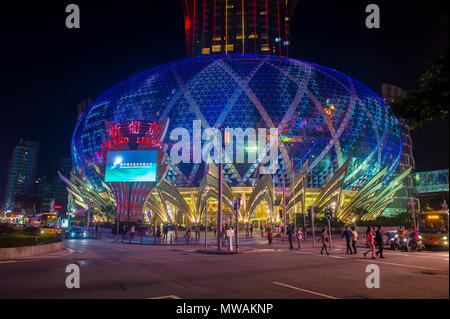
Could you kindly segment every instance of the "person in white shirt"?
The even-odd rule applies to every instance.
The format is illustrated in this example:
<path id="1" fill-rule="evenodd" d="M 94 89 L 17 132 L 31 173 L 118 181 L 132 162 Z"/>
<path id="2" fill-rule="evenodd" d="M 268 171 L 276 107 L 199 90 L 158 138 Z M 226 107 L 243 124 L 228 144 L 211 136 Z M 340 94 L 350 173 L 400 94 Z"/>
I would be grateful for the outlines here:
<path id="1" fill-rule="evenodd" d="M 358 235 L 357 231 L 356 231 L 354 226 L 351 227 L 351 228 L 353 236 L 352 241 L 352 245 L 354 252 L 355 255 L 357 253 L 356 244 L 357 246 Z"/>

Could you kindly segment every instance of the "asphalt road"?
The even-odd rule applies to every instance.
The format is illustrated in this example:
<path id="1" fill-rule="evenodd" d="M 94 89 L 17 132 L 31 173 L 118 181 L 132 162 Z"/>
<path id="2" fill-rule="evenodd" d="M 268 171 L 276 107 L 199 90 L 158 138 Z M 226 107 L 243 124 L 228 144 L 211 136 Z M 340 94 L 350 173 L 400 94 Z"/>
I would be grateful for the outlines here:
<path id="1" fill-rule="evenodd" d="M 200 246 L 174 245 L 145 245 L 114 243 L 109 239 L 101 240 L 67 240 L 65 250 L 33 258 L 4 261 L 0 261 L 0 298 L 213 298 L 298 298 L 302 299 L 317 298 L 321 299 L 342 298 L 449 298 L 449 252 L 443 251 L 404 253 L 385 250 L 385 259 L 364 258 L 362 254 L 346 256 L 342 241 L 336 241 L 330 255 L 320 255 L 318 248 L 312 248 L 310 243 L 305 244 L 301 250 L 288 251 L 286 243 L 276 242 L 271 250 L 266 245 L 248 243 L 246 248 L 255 248 L 239 255 L 218 255 L 202 254 L 195 251 Z M 65 270 L 68 264 L 80 265 L 80 288 L 68 289 L 65 284 L 67 274 Z M 368 275 L 365 268 L 370 264 L 378 265 L 380 272 L 380 288 L 367 289 L 365 282 Z"/>

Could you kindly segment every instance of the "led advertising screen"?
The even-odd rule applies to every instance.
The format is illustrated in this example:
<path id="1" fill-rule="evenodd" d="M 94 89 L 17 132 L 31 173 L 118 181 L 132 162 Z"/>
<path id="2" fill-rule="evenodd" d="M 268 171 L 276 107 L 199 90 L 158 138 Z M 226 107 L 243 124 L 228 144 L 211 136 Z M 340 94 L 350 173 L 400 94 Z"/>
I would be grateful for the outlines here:
<path id="1" fill-rule="evenodd" d="M 156 181 L 157 155 L 157 150 L 147 150 L 145 151 L 112 151 L 108 152 L 107 157 L 105 176 L 105 182 L 145 182 Z"/>

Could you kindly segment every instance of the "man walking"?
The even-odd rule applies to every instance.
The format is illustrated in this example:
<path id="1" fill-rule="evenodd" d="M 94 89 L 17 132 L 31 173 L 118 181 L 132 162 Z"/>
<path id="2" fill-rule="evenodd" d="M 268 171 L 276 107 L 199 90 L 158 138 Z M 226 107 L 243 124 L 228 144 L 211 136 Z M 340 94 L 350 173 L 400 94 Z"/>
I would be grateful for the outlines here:
<path id="1" fill-rule="evenodd" d="M 358 234 L 356 230 L 355 231 L 355 226 L 352 226 L 351 228 L 353 237 L 352 238 L 352 245 L 354 252 L 354 254 L 357 254 L 357 250 L 356 245 L 357 247 Z"/>
<path id="2" fill-rule="evenodd" d="M 304 237 L 302 230 L 301 232 L 300 226 L 297 231 L 297 236 L 298 248 L 296 249 L 300 250 L 301 246 L 301 240 L 303 240 L 303 235 Z"/>
<path id="3" fill-rule="evenodd" d="M 287 232 L 290 248 L 289 246 L 290 250 L 293 250 L 293 231 L 291 227 L 289 226 L 287 226 Z"/>
<path id="4" fill-rule="evenodd" d="M 250 237 L 253 237 L 253 234 L 252 236 L 253 232 L 253 224 L 251 224 L 250 227 Z"/>
<path id="5" fill-rule="evenodd" d="M 384 244 L 383 237 L 382 227 L 380 224 L 377 228 L 375 235 L 375 241 L 378 246 L 378 250 L 376 253 L 377 256 L 380 255 L 380 258 L 384 258 L 383 253 Z"/>
<path id="6" fill-rule="evenodd" d="M 345 226 L 345 230 L 343 234 L 342 233 L 342 237 L 345 237 L 346 241 L 347 251 L 346 249 L 346 254 L 353 254 L 351 245 L 353 237 L 353 235 L 348 226 Z"/>

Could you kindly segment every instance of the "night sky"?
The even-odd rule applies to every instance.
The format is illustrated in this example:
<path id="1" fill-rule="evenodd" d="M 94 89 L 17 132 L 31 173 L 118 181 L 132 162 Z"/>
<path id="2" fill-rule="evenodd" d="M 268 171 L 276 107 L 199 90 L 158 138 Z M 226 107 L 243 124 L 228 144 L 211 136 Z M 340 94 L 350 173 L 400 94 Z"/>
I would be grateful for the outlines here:
<path id="1" fill-rule="evenodd" d="M 2 4 L 0 10 L 0 64 L 1 68 L 0 87 L 1 98 L 0 135 L 0 191 L 4 191 L 8 166 L 12 150 L 21 138 L 40 142 L 38 175 L 53 175 L 61 158 L 70 156 L 70 141 L 77 117 L 76 106 L 80 101 L 89 97 L 94 99 L 115 84 L 140 71 L 168 62 L 184 58 L 184 24 L 182 12 L 177 0 L 78 1 L 51 1 L 22 1 L 14 6 Z M 379 94 L 381 82 L 394 84 L 406 89 L 415 88 L 419 75 L 449 47 L 448 22 L 440 23 L 426 14 L 441 1 L 413 1 L 395 0 L 381 1 L 345 0 L 341 1 L 301 0 L 294 15 L 292 27 L 292 57 L 330 67 L 353 77 Z M 422 128 L 412 132 L 417 171 L 448 168 L 449 156 L 449 123 L 447 119 L 428 123 Z M 81 29 L 66 29 L 65 24 L 65 6 L 71 3 L 79 4 L 81 11 Z M 381 10 L 381 29 L 367 29 L 364 22 L 366 17 L 365 8 L 368 3 L 377 3 Z"/>

